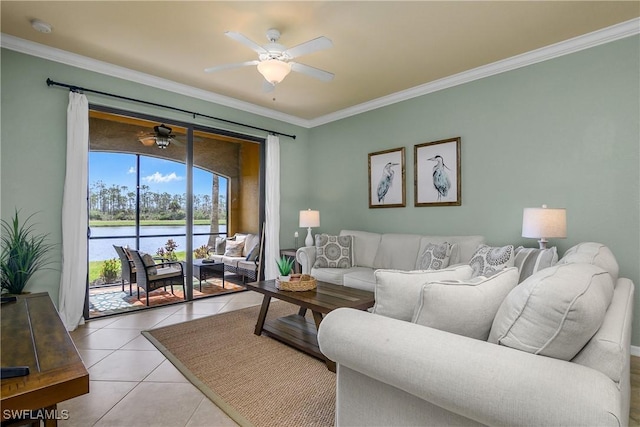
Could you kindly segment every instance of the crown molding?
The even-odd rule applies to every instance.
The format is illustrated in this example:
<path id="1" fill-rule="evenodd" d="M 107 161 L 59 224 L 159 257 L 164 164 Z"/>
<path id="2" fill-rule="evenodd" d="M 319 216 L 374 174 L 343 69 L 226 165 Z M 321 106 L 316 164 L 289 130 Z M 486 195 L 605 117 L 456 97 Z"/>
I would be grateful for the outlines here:
<path id="1" fill-rule="evenodd" d="M 232 108 L 303 127 L 308 127 L 308 121 L 300 118 L 236 99 L 186 85 L 169 80 L 90 58 L 9 35 L 0 32 L 0 46 L 7 49 L 98 73 L 107 75 L 187 96 Z"/>
<path id="2" fill-rule="evenodd" d="M 498 74 L 545 61 L 635 35 L 640 34 L 640 17 L 625 22 L 532 51 L 447 77 L 341 110 L 314 119 L 308 120 L 190 86 L 93 59 L 12 36 L 0 33 L 0 47 L 12 50 L 79 68 L 111 76 L 195 98 L 306 128 L 311 128 L 414 98 Z"/>
<path id="3" fill-rule="evenodd" d="M 310 120 L 309 127 L 314 127 L 414 98 L 519 68 L 531 65 L 632 36 L 640 33 L 640 17 L 622 23 L 522 54 L 450 76 L 370 101 Z"/>

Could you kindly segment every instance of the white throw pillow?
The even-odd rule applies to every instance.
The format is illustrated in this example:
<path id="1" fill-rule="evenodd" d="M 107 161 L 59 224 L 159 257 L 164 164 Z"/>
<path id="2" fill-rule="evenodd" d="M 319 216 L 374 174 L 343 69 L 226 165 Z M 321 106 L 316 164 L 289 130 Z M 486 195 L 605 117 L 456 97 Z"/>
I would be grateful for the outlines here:
<path id="1" fill-rule="evenodd" d="M 511 291 L 500 307 L 495 317 L 489 337 L 490 342 L 532 353 L 570 361 L 585 345 L 599 329 L 612 298 L 614 288 L 612 279 L 608 272 L 597 266 L 583 263 L 559 265 L 542 270 L 527 279 Z"/>
<path id="2" fill-rule="evenodd" d="M 439 270 L 448 267 L 452 251 L 452 245 L 447 242 L 441 243 L 427 243 L 424 249 L 419 255 L 415 266 L 416 270 Z"/>
<path id="3" fill-rule="evenodd" d="M 466 281 L 439 281 L 428 283 L 422 287 L 421 294 L 412 322 L 437 329 L 481 340 L 486 341 L 489 335 L 494 318 L 503 300 L 518 283 L 519 272 L 517 268 L 513 267 L 502 270 L 489 277 L 480 276 Z"/>
<path id="4" fill-rule="evenodd" d="M 592 242 L 584 242 L 576 245 L 567 250 L 563 256 L 558 262 L 558 264 L 583 263 L 587 263 L 599 266 L 608 272 L 612 277 L 614 283 L 618 280 L 619 266 L 615 257 L 610 249 L 606 246 L 600 243 Z"/>
<path id="5" fill-rule="evenodd" d="M 240 241 L 231 240 L 227 240 L 224 256 L 231 257 L 242 257 L 243 250 L 244 246 L 244 239 Z"/>
<path id="6" fill-rule="evenodd" d="M 481 245 L 476 251 L 469 262 L 473 270 L 473 274 L 472 277 L 483 276 L 489 276 L 505 268 L 514 267 L 514 254 L 515 250 L 513 245 L 508 245 L 501 247 L 493 247 L 486 245 Z"/>
<path id="7" fill-rule="evenodd" d="M 444 280 L 467 280 L 471 278 L 472 270 L 469 265 L 464 264 L 441 270 L 422 271 L 376 270 L 375 275 L 376 280 L 375 291 L 375 303 L 373 309 L 373 313 L 401 320 L 411 321 L 422 287 L 425 283 Z"/>
<path id="8" fill-rule="evenodd" d="M 519 282 L 521 282 L 538 271 L 552 266 L 556 264 L 558 260 L 558 256 L 556 247 L 546 249 L 530 248 L 525 248 L 522 246 L 518 246 L 515 250 L 514 266 L 518 268 L 520 275 Z"/>

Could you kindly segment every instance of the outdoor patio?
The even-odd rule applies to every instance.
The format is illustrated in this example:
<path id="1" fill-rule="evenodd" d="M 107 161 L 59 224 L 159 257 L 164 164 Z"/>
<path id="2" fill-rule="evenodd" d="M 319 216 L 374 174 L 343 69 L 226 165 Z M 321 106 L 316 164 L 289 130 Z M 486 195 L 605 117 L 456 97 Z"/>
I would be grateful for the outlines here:
<path id="1" fill-rule="evenodd" d="M 146 292 L 140 288 L 140 298 L 138 299 L 135 282 L 132 287 L 132 295 L 129 295 L 129 286 L 126 282 L 123 293 L 122 285 L 119 281 L 116 283 L 89 288 L 89 315 L 91 319 L 108 315 L 123 313 L 148 308 L 184 302 L 184 286 L 173 286 L 174 291 L 172 295 L 170 287 L 157 289 L 149 293 L 149 306 L 146 306 Z M 196 277 L 193 281 L 193 297 L 197 299 L 244 291 L 242 276 L 226 273 L 224 287 L 221 278 L 211 278 L 202 281 L 201 285 Z"/>

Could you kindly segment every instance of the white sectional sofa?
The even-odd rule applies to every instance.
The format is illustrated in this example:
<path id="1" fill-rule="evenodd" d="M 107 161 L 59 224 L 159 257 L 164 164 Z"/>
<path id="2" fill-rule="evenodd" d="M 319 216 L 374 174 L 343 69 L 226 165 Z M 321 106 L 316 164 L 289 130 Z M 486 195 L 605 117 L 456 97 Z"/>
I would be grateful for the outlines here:
<path id="1" fill-rule="evenodd" d="M 344 308 L 329 313 L 320 324 L 318 339 L 321 351 L 337 364 L 336 426 L 435 426 L 498 425 L 521 426 L 627 426 L 629 421 L 630 393 L 630 341 L 633 315 L 634 285 L 629 279 L 618 278 L 618 264 L 607 247 L 595 243 L 583 243 L 569 250 L 555 265 L 537 271 L 520 283 L 510 285 L 498 308 L 490 314 L 488 341 L 418 323 L 421 306 L 416 306 L 412 322 L 379 314 Z M 439 309 L 456 320 L 468 313 L 468 306 L 461 305 L 458 309 Z M 433 287 L 449 288 L 454 282 L 420 284 L 423 297 Z M 472 290 L 474 283 L 463 283 L 458 289 L 466 293 Z M 487 301 L 486 289 L 479 289 L 478 301 Z M 455 307 L 458 299 L 437 302 Z M 514 274 L 503 269 L 503 275 Z"/>
<path id="2" fill-rule="evenodd" d="M 485 240 L 483 236 L 428 236 L 416 234 L 397 234 L 389 233 L 383 234 L 352 230 L 342 230 L 339 236 L 353 236 L 353 267 L 347 268 L 314 268 L 316 257 L 316 246 L 298 248 L 296 258 L 301 266 L 302 273 L 310 274 L 320 281 L 366 290 L 373 291 L 375 286 L 375 280 L 374 273 L 376 269 L 414 270 L 419 255 L 427 243 L 447 243 L 456 244 L 457 249 L 452 252 L 449 264 L 465 263 L 469 261 L 479 245 L 483 244 Z"/>

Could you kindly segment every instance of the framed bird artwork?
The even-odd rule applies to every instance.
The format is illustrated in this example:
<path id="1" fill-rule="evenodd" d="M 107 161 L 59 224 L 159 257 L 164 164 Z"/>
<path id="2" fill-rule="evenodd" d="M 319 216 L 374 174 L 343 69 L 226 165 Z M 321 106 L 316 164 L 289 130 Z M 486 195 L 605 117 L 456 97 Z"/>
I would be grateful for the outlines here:
<path id="1" fill-rule="evenodd" d="M 406 207 L 405 152 L 405 147 L 391 149 L 368 154 L 369 192 L 369 208 L 379 208 L 402 207 Z"/>
<path id="2" fill-rule="evenodd" d="M 426 206 L 461 206 L 461 137 L 414 145 L 414 203 L 415 207 Z"/>

